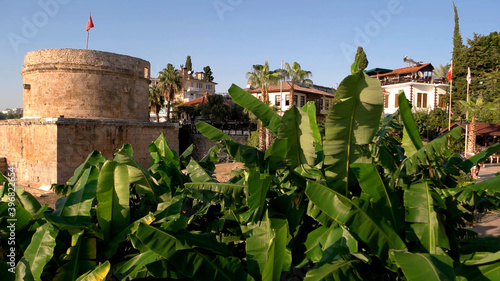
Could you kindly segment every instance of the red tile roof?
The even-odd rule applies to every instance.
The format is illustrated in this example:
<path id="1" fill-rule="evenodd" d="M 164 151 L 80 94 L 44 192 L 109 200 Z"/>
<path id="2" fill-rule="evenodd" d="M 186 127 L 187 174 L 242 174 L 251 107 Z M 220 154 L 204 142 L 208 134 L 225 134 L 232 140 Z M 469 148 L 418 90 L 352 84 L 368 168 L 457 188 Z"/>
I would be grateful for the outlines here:
<path id="1" fill-rule="evenodd" d="M 476 129 L 476 135 L 483 135 L 500 136 L 500 123 L 483 123 L 477 122 L 475 123 Z M 465 130 L 466 126 L 465 122 L 461 124 L 459 123 L 455 123 L 451 125 L 451 129 L 461 125 L 464 130 Z M 446 128 L 441 131 L 441 133 L 444 133 L 448 131 L 448 128 Z"/>
<path id="2" fill-rule="evenodd" d="M 313 88 L 304 87 L 296 84 L 294 86 L 294 92 L 297 93 L 314 94 L 327 96 L 333 98 L 334 96 L 333 94 Z M 268 93 L 273 93 L 280 92 L 280 84 L 278 83 L 279 84 L 269 86 L 268 89 Z M 291 86 L 291 82 L 288 81 L 284 81 L 283 84 L 282 91 L 285 92 L 290 92 Z M 249 93 L 259 93 L 261 92 L 261 88 L 257 88 L 255 89 L 249 90 Z"/>
<path id="3" fill-rule="evenodd" d="M 176 107 L 179 107 L 190 106 L 201 105 L 206 104 L 208 101 L 208 99 L 204 96 L 197 98 L 187 102 L 181 104 Z"/>
<path id="4" fill-rule="evenodd" d="M 372 76 L 374 77 L 378 77 L 393 76 L 399 74 L 405 74 L 414 73 L 419 71 L 425 68 L 430 66 L 430 70 L 434 69 L 430 62 L 425 64 L 415 66 L 399 68 L 400 69 L 394 69 L 393 71 L 386 73 Z"/>

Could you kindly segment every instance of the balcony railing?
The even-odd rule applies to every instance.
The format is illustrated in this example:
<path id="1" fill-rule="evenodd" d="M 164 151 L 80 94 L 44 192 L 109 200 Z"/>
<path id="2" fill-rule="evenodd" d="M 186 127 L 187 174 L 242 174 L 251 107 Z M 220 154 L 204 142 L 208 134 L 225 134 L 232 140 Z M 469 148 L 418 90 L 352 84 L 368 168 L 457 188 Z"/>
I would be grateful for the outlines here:
<path id="1" fill-rule="evenodd" d="M 447 82 L 443 79 L 441 78 L 434 78 L 430 77 L 416 78 L 409 76 L 402 76 L 398 77 L 385 77 L 379 78 L 381 85 L 386 85 L 397 84 L 413 82 L 417 83 L 434 84 L 442 84 Z"/>

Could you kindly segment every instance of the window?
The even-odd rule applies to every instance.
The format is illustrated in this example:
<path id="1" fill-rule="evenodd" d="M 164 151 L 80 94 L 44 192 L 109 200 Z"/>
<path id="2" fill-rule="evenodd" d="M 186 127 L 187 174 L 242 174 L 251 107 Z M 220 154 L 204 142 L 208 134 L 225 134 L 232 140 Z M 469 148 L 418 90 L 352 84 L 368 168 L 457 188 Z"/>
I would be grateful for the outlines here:
<path id="1" fill-rule="evenodd" d="M 426 108 L 427 106 L 427 93 L 417 93 L 417 108 Z"/>
<path id="2" fill-rule="evenodd" d="M 300 107 L 303 107 L 305 104 L 305 96 L 300 96 Z"/>
<path id="3" fill-rule="evenodd" d="M 197 88 L 202 89 L 203 88 L 203 84 L 201 83 L 197 83 Z"/>
<path id="4" fill-rule="evenodd" d="M 384 108 L 388 108 L 389 100 L 389 96 L 388 94 L 384 94 Z"/>
<path id="5" fill-rule="evenodd" d="M 212 85 L 208 84 L 205 86 L 206 90 L 211 90 L 212 89 Z"/>
<path id="6" fill-rule="evenodd" d="M 288 106 L 290 105 L 290 95 L 286 95 L 285 98 L 285 105 Z"/>
<path id="7" fill-rule="evenodd" d="M 281 97 L 280 95 L 276 95 L 275 98 L 275 104 L 276 106 L 280 106 L 281 104 Z"/>
<path id="8" fill-rule="evenodd" d="M 395 101 L 394 105 L 395 103 L 395 108 L 398 108 L 399 106 L 398 98 L 399 94 L 395 94 Z"/>
<path id="9" fill-rule="evenodd" d="M 297 95 L 294 95 L 293 98 L 293 105 L 296 106 L 297 106 L 297 97 L 298 99 Z"/>
<path id="10" fill-rule="evenodd" d="M 194 83 L 192 81 L 191 83 L 191 87 L 194 87 Z"/>

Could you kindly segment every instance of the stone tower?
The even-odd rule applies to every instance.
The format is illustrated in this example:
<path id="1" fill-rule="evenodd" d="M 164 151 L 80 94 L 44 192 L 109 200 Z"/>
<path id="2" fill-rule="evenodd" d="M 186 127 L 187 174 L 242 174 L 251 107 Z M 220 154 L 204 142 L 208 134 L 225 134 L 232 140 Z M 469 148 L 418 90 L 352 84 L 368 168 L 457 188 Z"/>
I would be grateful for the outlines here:
<path id="1" fill-rule="evenodd" d="M 123 143 L 130 143 L 134 149 L 134 158 L 147 169 L 149 162 L 148 145 L 164 132 L 171 147 L 178 152 L 178 125 L 149 122 L 148 97 L 150 78 L 150 63 L 142 59 L 102 51 L 71 49 L 47 49 L 27 53 L 22 71 L 23 79 L 24 117 L 20 120 L 0 121 L 0 157 L 7 158 L 8 165 L 16 169 L 18 185 L 34 187 L 49 186 L 54 183 L 65 183 L 72 175 L 75 168 L 79 166 L 94 149 L 100 151 L 110 160 Z"/>

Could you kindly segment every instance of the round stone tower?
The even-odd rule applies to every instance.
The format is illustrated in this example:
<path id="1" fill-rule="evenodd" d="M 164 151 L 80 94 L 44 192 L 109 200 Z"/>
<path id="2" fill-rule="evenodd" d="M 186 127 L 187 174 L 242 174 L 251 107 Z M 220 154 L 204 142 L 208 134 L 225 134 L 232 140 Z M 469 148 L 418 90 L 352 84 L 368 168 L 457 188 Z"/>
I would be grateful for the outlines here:
<path id="1" fill-rule="evenodd" d="M 49 117 L 57 117 L 91 119 L 121 119 L 149 121 L 148 102 L 148 91 L 150 80 L 150 63 L 138 58 L 106 52 L 91 50 L 69 49 L 46 49 L 27 53 L 22 71 L 24 95 L 24 118 Z"/>

